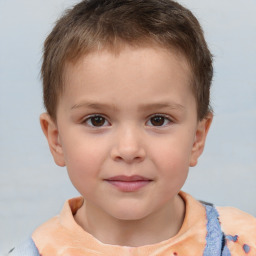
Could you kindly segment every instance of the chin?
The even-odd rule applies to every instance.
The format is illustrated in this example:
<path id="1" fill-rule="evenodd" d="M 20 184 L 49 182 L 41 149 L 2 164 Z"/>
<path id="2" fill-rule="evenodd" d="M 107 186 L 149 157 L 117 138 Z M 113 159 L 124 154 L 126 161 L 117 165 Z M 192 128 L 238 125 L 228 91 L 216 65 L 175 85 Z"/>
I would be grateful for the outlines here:
<path id="1" fill-rule="evenodd" d="M 112 208 L 112 210 L 110 214 L 115 218 L 119 220 L 126 221 L 135 221 L 140 220 L 148 216 L 150 213 L 145 211 L 145 210 L 132 207 L 128 207 L 130 208 L 120 209 L 116 209 L 114 212 Z"/>

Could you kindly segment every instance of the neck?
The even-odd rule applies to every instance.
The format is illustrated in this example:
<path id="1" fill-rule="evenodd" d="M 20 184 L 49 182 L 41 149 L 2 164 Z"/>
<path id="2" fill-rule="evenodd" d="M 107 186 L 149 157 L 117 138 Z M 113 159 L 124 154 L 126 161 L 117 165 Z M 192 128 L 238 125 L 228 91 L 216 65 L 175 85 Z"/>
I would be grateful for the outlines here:
<path id="1" fill-rule="evenodd" d="M 117 219 L 101 211 L 96 207 L 87 202 L 78 210 L 75 216 L 76 222 L 86 231 L 102 242 L 106 244 L 135 247 L 157 243 L 168 239 L 176 235 L 180 229 L 184 220 L 185 210 L 185 204 L 179 195 L 173 201 L 168 203 L 157 212 L 155 212 L 142 219 L 136 220 L 123 220 Z"/>

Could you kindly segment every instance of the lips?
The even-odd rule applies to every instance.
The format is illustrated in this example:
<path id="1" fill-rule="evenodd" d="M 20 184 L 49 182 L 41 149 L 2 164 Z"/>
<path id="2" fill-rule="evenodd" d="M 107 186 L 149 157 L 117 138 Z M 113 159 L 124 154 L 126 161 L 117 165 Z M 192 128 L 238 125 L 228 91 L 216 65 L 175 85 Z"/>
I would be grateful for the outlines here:
<path id="1" fill-rule="evenodd" d="M 133 192 L 137 191 L 141 189 L 147 185 L 152 182 L 152 180 L 148 178 L 141 176 L 137 175 L 129 176 L 119 175 L 121 176 L 115 176 L 104 180 L 113 186 L 117 189 L 123 192 Z"/>

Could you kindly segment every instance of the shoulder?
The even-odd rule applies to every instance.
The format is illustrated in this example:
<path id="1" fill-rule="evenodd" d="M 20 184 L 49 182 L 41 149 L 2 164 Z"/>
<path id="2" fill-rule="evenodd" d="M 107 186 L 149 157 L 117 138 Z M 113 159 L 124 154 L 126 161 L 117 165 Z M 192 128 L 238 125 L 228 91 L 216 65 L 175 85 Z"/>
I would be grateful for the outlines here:
<path id="1" fill-rule="evenodd" d="M 216 207 L 217 210 L 219 214 L 219 219 L 221 223 L 221 225 L 225 231 L 230 232 L 234 232 L 238 230 L 242 230 L 241 231 L 245 230 L 247 234 L 253 235 L 255 239 L 256 237 L 256 218 L 253 216 L 236 208 L 230 207 Z"/>
<path id="2" fill-rule="evenodd" d="M 11 250 L 8 254 L 8 256 L 40 256 L 37 247 L 35 245 L 34 240 L 33 242 L 32 238 L 29 238 L 22 243 L 16 247 Z"/>
<path id="3" fill-rule="evenodd" d="M 256 254 L 256 218 L 249 214 L 238 209 L 231 207 L 216 207 L 219 214 L 219 219 L 221 226 L 222 230 L 226 236 L 229 247 L 240 251 L 241 248 L 241 253 L 247 253 L 252 252 Z"/>

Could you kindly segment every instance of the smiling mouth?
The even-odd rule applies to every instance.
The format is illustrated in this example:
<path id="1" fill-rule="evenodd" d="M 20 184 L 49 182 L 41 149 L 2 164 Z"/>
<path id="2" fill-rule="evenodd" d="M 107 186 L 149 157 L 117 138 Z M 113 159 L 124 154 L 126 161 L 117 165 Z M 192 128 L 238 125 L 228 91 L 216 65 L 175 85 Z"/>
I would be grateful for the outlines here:
<path id="1" fill-rule="evenodd" d="M 122 176 L 117 176 L 106 179 L 104 180 L 107 182 L 112 185 L 119 190 L 123 192 L 134 192 L 139 190 L 147 185 L 152 182 L 152 180 L 148 178 L 137 175 L 131 176 L 126 176 L 120 175 Z"/>

